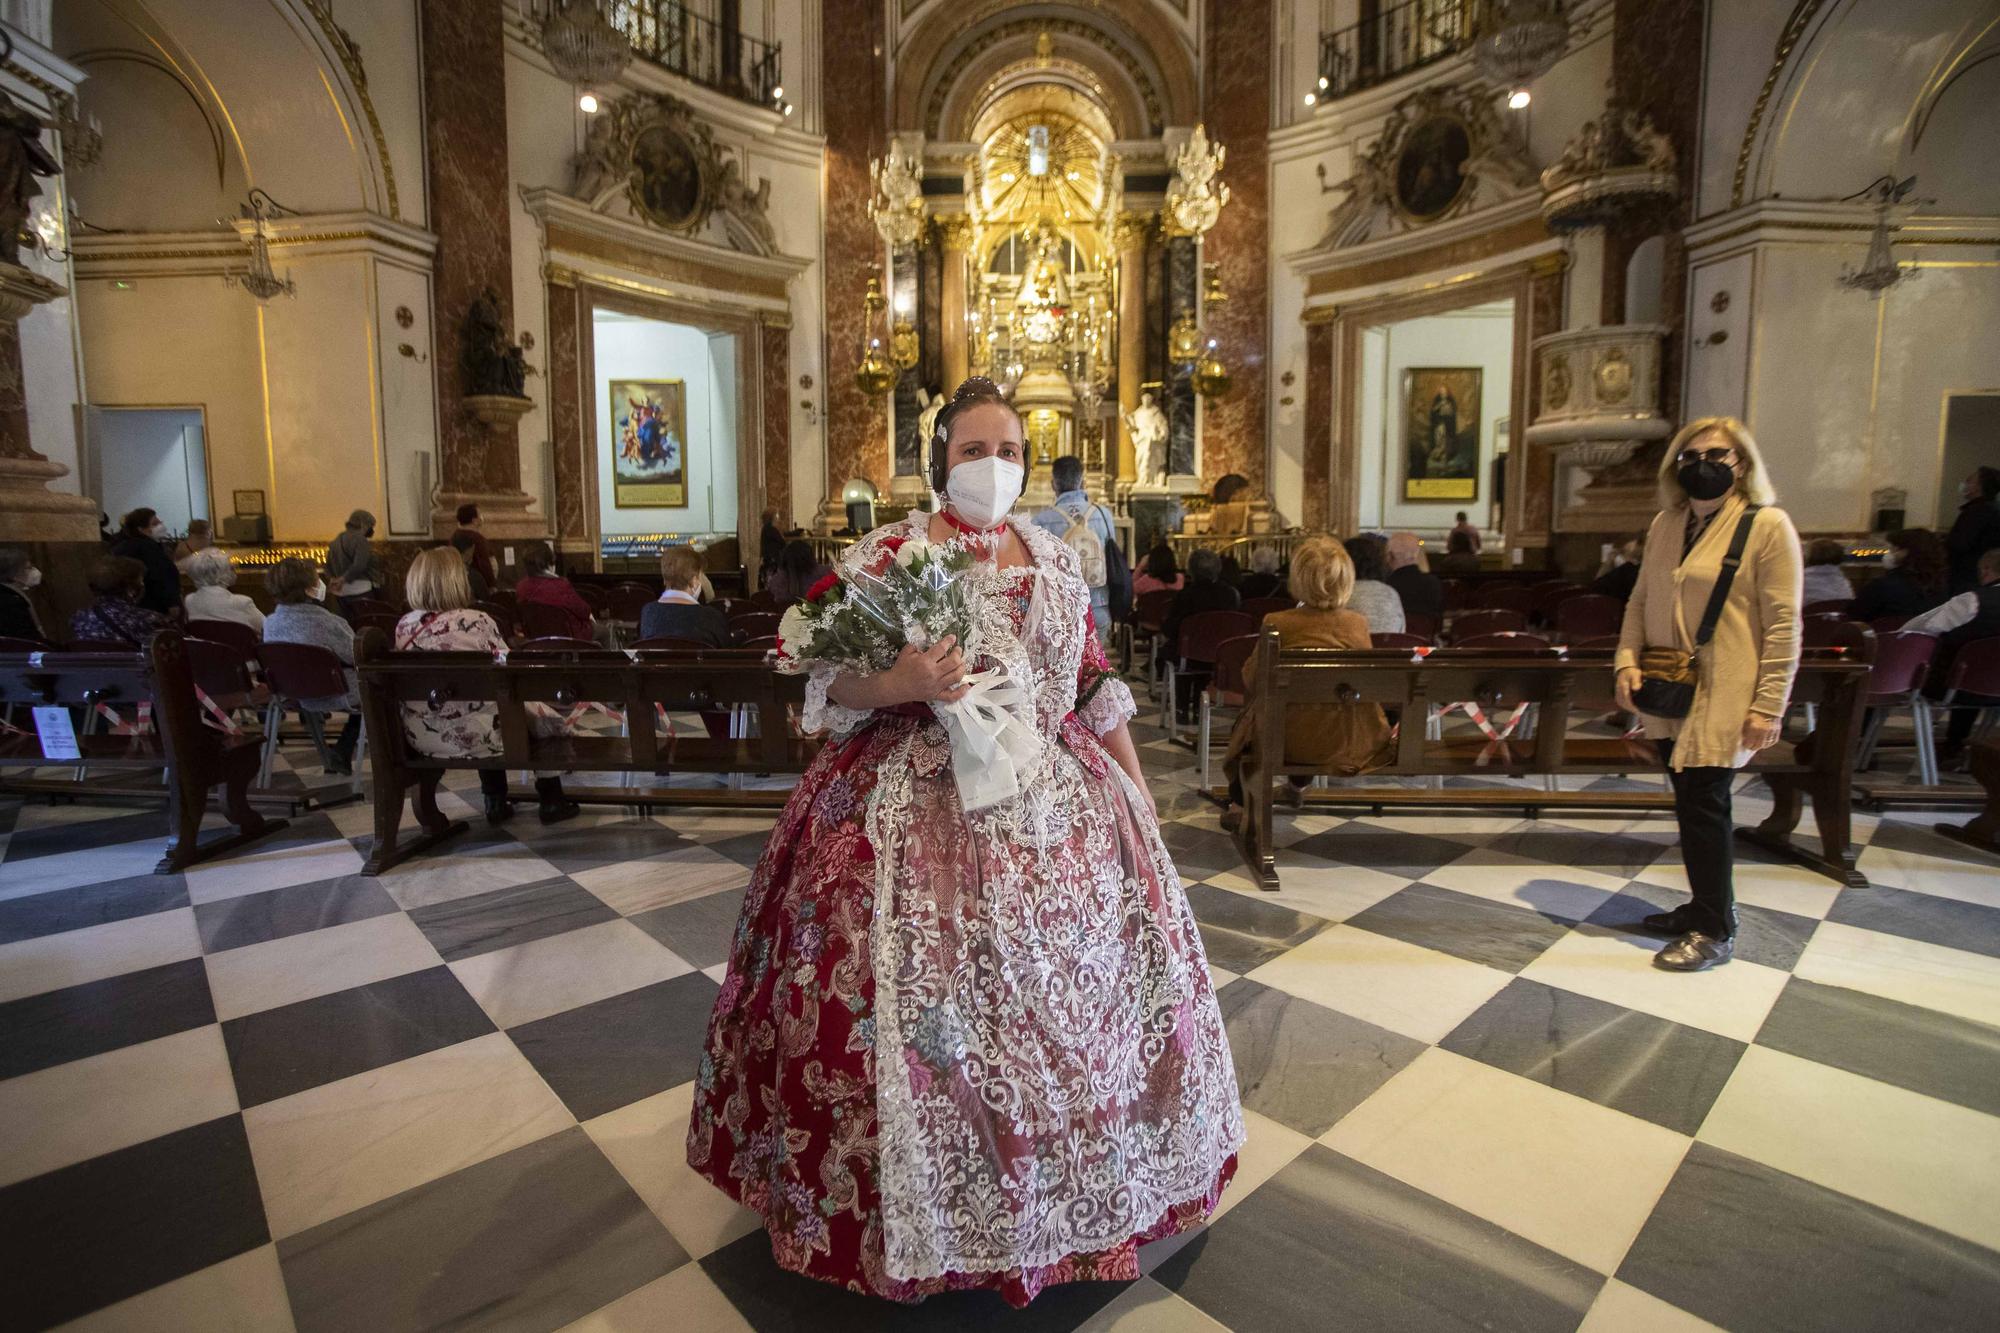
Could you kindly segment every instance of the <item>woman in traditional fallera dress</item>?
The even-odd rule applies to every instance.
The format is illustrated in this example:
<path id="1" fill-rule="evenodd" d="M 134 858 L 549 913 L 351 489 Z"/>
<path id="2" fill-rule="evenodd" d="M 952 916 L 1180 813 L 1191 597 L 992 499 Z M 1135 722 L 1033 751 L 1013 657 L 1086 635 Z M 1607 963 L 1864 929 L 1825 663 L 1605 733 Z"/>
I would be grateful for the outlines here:
<path id="1" fill-rule="evenodd" d="M 949 639 L 868 677 L 814 667 L 805 719 L 830 739 L 788 804 L 749 887 L 698 1074 L 687 1149 L 692 1167 L 763 1218 L 778 1264 L 809 1276 L 905 1302 L 949 1289 L 994 1288 L 1018 1306 L 1054 1282 L 1138 1277 L 1137 1245 L 1202 1223 L 1232 1175 L 1244 1132 L 1232 1064 L 1196 925 L 1164 844 L 1126 723 L 1136 707 L 1091 634 L 1090 594 L 1063 542 L 1008 513 L 1021 488 L 1025 451 L 1020 420 L 990 381 L 969 380 L 940 416 L 932 444 L 932 483 L 948 506 L 871 532 L 844 557 L 847 567 L 870 567 L 910 537 L 972 549 L 981 638 L 978 662 L 965 661 Z M 948 738 L 928 703 L 961 698 L 966 671 L 997 666 L 1026 687 L 1040 751 L 1015 796 L 968 814 L 956 786 Z"/>

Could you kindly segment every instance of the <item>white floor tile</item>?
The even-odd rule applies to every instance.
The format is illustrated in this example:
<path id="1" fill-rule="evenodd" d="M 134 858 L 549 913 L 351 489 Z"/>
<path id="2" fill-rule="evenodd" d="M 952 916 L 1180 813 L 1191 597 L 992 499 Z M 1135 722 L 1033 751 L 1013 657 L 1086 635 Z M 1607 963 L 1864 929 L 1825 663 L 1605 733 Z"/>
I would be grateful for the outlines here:
<path id="1" fill-rule="evenodd" d="M 688 848 L 644 860 L 623 862 L 576 872 L 570 877 L 623 915 L 632 915 L 646 910 L 725 889 L 747 886 L 753 870 L 704 847 Z"/>
<path id="2" fill-rule="evenodd" d="M 1626 885 L 1626 879 L 1589 870 L 1542 863 L 1506 854 L 1481 850 L 1474 857 L 1437 869 L 1424 876 L 1424 882 L 1569 921 L 1583 920 Z"/>
<path id="3" fill-rule="evenodd" d="M 6 862 L 0 874 L 0 901 L 78 886 L 152 874 L 164 853 L 165 838 L 156 838 Z"/>
<path id="4" fill-rule="evenodd" d="M 1336 921 L 1344 921 L 1409 886 L 1410 878 L 1280 851 L 1278 859 L 1279 891 L 1263 892 L 1246 870 L 1232 870 L 1210 878 L 1208 883 L 1298 911 Z"/>
<path id="5" fill-rule="evenodd" d="M 1695 975 L 1676 973 L 1655 967 L 1652 960 L 1663 942 L 1585 928 L 1569 932 L 1520 973 L 1522 977 L 1746 1042 L 1753 1039 L 1786 982 L 1786 972 L 1739 959 Z"/>
<path id="6" fill-rule="evenodd" d="M 1143 1278 L 1124 1289 L 1115 1299 L 1077 1329 L 1077 1333 L 1226 1333 L 1226 1327 L 1171 1291 L 1149 1278 Z"/>
<path id="7" fill-rule="evenodd" d="M 47 1068 L 0 1082 L 0 1187 L 237 1111 L 237 1095 L 220 1027 L 209 1025 Z"/>
<path id="8" fill-rule="evenodd" d="M 758 1215 L 738 1205 L 686 1164 L 686 1142 L 694 1085 L 688 1083 L 631 1104 L 583 1124 L 584 1130 L 691 1257 L 697 1260 L 761 1226 Z"/>
<path id="9" fill-rule="evenodd" d="M 1247 1140 L 1239 1150 L 1236 1173 L 1222 1194 L 1213 1217 L 1219 1218 L 1289 1164 L 1313 1143 L 1309 1137 L 1261 1114 L 1247 1109 L 1242 1110 Z"/>
<path id="10" fill-rule="evenodd" d="M 629 921 L 616 920 L 455 961 L 448 965 L 499 1027 L 512 1027 L 692 971 L 685 961 Z"/>
<path id="11" fill-rule="evenodd" d="M 575 1120 L 504 1033 L 492 1033 L 251 1108 L 243 1115 L 272 1234 L 279 1239 L 569 1127 Z"/>
<path id="12" fill-rule="evenodd" d="M 1508 973 L 1343 924 L 1326 931 L 1248 974 L 1250 979 L 1428 1043 L 1438 1041 L 1507 984 Z"/>
<path id="13" fill-rule="evenodd" d="M 59 1327 L 62 1333 L 226 1333 L 290 1333 L 295 1327 L 275 1245 L 267 1244 L 99 1310 Z"/>
<path id="14" fill-rule="evenodd" d="M 2000 868 L 1989 862 L 1975 862 L 1941 855 L 1933 856 L 1870 844 L 1857 860 L 1857 869 L 1875 883 L 1991 907 L 2000 907 Z M 1963 823 L 1961 815 L 1940 815 L 1937 822 Z"/>
<path id="15" fill-rule="evenodd" d="M 1994 1190 L 1993 1170 L 2000 1161 L 2000 1118 L 1774 1050 L 1753 1046 L 1744 1054 L 1697 1135 L 1704 1141 L 1993 1249 L 2000 1248 L 2000 1193 Z"/>
<path id="16" fill-rule="evenodd" d="M 1735 866 L 1735 890 L 1739 902 L 1823 920 L 1838 898 L 1841 886 L 1822 874 L 1802 866 L 1760 864 L 1738 860 Z M 1661 861 L 1635 877 L 1638 881 L 1688 894 L 1691 890 L 1684 863 L 1676 857 Z"/>
<path id="17" fill-rule="evenodd" d="M 190 901 L 197 905 L 237 896 L 359 873 L 363 860 L 352 844 L 344 840 L 285 847 L 259 852 L 254 844 L 240 857 L 195 865 L 186 872 Z"/>
<path id="18" fill-rule="evenodd" d="M 380 876 L 378 882 L 405 911 L 511 886 L 555 878 L 560 872 L 525 845 L 511 840 L 479 844 L 467 850 L 462 835 L 432 854 L 413 857 Z"/>
<path id="19" fill-rule="evenodd" d="M 408 916 L 394 912 L 208 955 L 205 963 L 218 1018 L 226 1020 L 440 965 L 442 959 Z"/>
<path id="20" fill-rule="evenodd" d="M 1702 1333 L 1716 1326 L 1634 1287 L 1613 1279 L 1607 1281 L 1577 1333 Z"/>
<path id="21" fill-rule="evenodd" d="M 1675 1172 L 1691 1141 L 1667 1129 L 1435 1047 L 1423 1053 L 1320 1139 L 1330 1147 L 1604 1274 L 1614 1273 Z"/>
<path id="22" fill-rule="evenodd" d="M 0 945 L 0 1003 L 200 956 L 201 946 L 192 908 L 182 908 Z"/>
<path id="23" fill-rule="evenodd" d="M 559 1333 L 658 1333 L 668 1329 L 678 1333 L 753 1333 L 753 1328 L 696 1263 L 688 1263 L 564 1327 Z"/>
<path id="24" fill-rule="evenodd" d="M 1821 923 L 1792 972 L 1801 978 L 1936 1010 L 1989 1025 L 2000 1020 L 2000 959 L 1837 923 Z"/>

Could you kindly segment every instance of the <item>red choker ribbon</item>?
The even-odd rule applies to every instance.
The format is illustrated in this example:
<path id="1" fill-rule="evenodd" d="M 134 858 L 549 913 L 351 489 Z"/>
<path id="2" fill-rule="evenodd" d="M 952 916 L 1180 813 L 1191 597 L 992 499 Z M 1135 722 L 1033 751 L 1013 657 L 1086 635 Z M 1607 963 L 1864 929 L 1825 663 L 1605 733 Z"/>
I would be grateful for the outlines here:
<path id="1" fill-rule="evenodd" d="M 940 513 L 949 526 L 962 533 L 986 537 L 993 537 L 1003 532 L 1007 526 L 1004 519 L 990 528 L 982 528 L 969 524 L 954 514 L 948 509 L 940 509 Z"/>

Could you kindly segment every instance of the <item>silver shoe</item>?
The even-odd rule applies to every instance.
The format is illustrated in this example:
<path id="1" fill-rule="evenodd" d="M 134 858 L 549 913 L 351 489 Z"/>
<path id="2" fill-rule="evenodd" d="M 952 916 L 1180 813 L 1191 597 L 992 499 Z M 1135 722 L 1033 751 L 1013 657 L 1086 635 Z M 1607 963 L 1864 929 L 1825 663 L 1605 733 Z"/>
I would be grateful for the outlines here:
<path id="1" fill-rule="evenodd" d="M 1655 956 L 1654 965 L 1663 969 L 1681 972 L 1695 972 L 1709 969 L 1727 962 L 1733 957 L 1734 947 L 1733 939 L 1719 939 L 1698 931 L 1690 931 L 1669 944 Z"/>

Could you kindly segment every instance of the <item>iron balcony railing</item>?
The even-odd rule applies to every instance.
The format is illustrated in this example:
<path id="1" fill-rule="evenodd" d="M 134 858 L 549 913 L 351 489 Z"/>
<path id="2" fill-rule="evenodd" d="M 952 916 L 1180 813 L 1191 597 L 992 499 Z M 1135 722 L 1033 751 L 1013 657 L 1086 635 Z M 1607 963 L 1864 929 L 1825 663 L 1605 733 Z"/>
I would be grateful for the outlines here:
<path id="1" fill-rule="evenodd" d="M 614 25 L 624 32 L 638 55 L 669 71 L 748 102 L 770 107 L 781 84 L 781 46 L 743 34 L 737 26 L 691 12 L 676 0 L 613 0 L 607 11 Z M 724 0 L 724 13 L 731 17 L 737 12 L 738 5 Z"/>
<path id="2" fill-rule="evenodd" d="M 1465 49 L 1474 36 L 1470 0 L 1410 0 L 1381 6 L 1362 0 L 1362 18 L 1349 26 L 1321 35 L 1317 101 L 1326 102 L 1372 87 Z"/>

